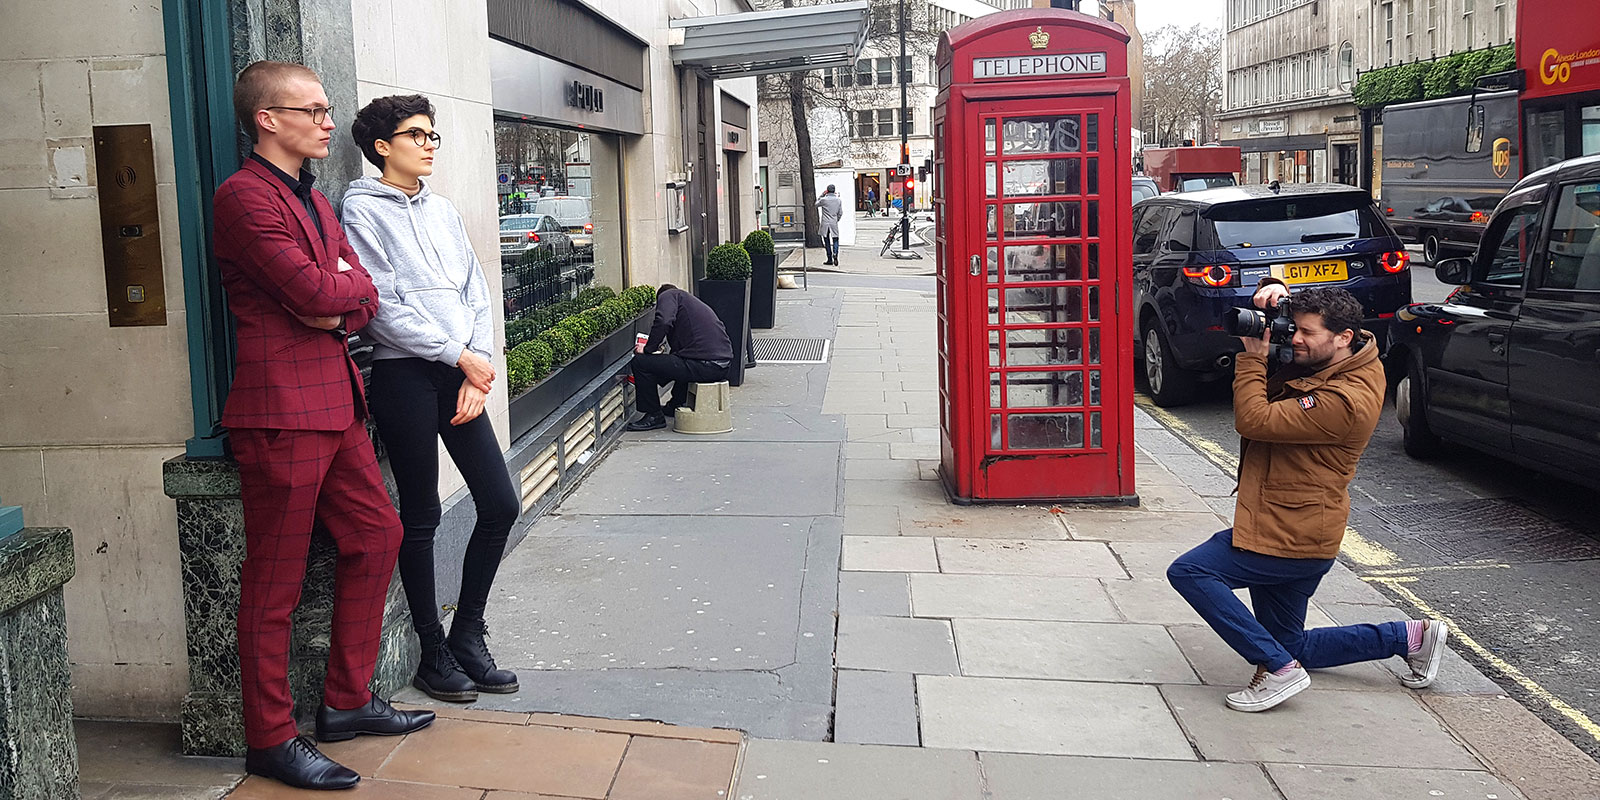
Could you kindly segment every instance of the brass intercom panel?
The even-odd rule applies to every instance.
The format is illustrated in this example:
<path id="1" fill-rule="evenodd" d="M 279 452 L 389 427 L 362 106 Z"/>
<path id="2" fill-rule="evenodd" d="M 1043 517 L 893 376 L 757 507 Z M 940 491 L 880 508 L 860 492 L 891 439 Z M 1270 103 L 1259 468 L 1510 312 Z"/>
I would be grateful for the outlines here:
<path id="1" fill-rule="evenodd" d="M 166 325 L 167 321 L 152 131 L 148 124 L 94 126 L 94 144 L 108 305 L 109 324 L 113 327 Z"/>

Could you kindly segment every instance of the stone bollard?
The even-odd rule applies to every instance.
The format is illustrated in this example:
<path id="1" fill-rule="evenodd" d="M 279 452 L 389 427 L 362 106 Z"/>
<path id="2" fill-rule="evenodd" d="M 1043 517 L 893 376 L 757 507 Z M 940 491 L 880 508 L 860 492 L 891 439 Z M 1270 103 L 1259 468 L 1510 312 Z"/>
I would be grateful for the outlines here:
<path id="1" fill-rule="evenodd" d="M 75 566 L 71 530 L 63 528 L 25 528 L 0 538 L 0 797 L 22 800 L 59 800 L 79 797 L 77 751 L 72 719 L 71 688 L 62 587 L 74 574 Z"/>

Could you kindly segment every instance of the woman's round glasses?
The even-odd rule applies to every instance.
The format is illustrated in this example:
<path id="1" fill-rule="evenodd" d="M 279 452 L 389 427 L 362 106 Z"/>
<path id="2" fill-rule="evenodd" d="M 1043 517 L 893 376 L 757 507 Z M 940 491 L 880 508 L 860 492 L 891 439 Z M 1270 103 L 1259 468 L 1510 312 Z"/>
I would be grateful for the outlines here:
<path id="1" fill-rule="evenodd" d="M 418 128 L 412 128 L 391 134 L 390 140 L 402 136 L 408 136 L 416 146 L 421 147 L 428 141 L 437 149 L 442 146 L 442 137 L 436 132 L 425 131 Z"/>

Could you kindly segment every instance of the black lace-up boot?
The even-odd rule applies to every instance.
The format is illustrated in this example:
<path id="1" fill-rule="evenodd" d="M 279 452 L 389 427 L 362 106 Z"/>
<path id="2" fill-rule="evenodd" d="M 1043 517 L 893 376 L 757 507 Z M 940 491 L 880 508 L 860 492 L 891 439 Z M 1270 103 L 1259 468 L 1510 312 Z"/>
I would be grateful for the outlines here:
<path id="1" fill-rule="evenodd" d="M 475 701 L 478 695 L 476 683 L 461 668 L 446 640 L 442 627 L 436 625 L 426 631 L 419 631 L 422 651 L 417 673 L 413 681 L 413 685 L 433 698 L 449 702 L 469 703 Z"/>
<path id="2" fill-rule="evenodd" d="M 447 640 L 448 647 L 459 663 L 462 670 L 475 684 L 478 691 L 493 693 L 514 693 L 520 688 L 515 672 L 498 669 L 486 645 L 487 627 L 482 618 L 462 617 L 458 611 Z"/>

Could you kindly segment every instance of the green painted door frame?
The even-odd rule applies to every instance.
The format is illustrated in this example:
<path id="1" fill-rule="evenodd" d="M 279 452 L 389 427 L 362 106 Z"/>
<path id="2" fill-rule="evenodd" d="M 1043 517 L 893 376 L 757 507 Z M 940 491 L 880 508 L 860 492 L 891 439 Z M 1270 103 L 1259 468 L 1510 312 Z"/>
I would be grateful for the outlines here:
<path id="1" fill-rule="evenodd" d="M 200 0 L 171 0 L 163 5 L 177 197 L 191 389 L 195 436 L 186 443 L 189 458 L 223 458 L 226 433 L 219 423 L 232 373 L 234 354 L 233 328 L 211 247 L 211 198 L 215 190 L 239 165 L 239 136 L 232 109 L 233 66 L 227 4 Z"/>

